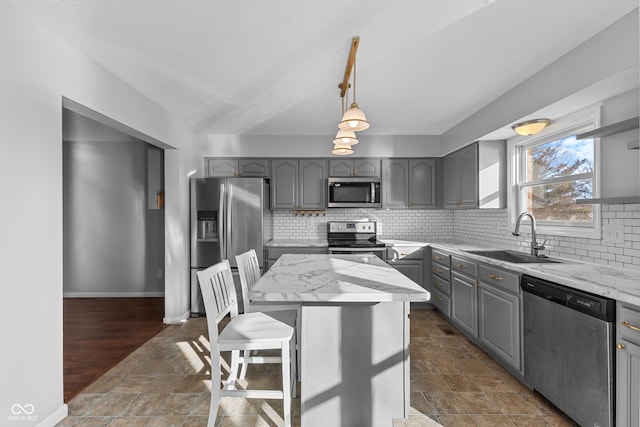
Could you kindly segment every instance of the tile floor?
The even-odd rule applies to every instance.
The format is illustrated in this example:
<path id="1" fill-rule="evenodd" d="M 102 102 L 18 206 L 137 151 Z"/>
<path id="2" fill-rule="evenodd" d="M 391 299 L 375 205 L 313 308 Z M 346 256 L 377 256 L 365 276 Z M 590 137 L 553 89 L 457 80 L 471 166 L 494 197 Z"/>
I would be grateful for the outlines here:
<path id="1" fill-rule="evenodd" d="M 411 416 L 405 420 L 396 420 L 394 427 L 438 426 L 576 426 L 572 421 L 543 399 L 529 390 L 470 341 L 455 330 L 434 310 L 418 310 L 411 313 Z M 208 368 L 208 346 L 205 318 L 191 319 L 181 326 L 170 326 L 142 346 L 69 402 L 69 415 L 57 426 L 185 426 L 206 426 L 211 385 Z M 222 399 L 218 413 L 217 427 L 272 427 L 283 425 L 280 401 L 267 401 L 236 399 Z M 265 387 L 279 378 L 278 369 L 259 367 L 250 371 L 246 381 Z M 300 426 L 300 399 L 295 399 L 293 405 L 294 426 Z"/>

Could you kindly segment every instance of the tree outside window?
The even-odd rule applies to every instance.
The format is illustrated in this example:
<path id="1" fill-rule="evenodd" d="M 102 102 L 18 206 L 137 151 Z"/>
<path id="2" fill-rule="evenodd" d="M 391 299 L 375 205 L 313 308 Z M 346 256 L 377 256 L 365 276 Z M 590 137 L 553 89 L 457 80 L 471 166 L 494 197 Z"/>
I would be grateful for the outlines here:
<path id="1" fill-rule="evenodd" d="M 573 135 L 553 141 L 529 144 L 519 147 L 519 154 L 521 164 L 519 186 L 521 207 L 533 213 L 539 222 L 552 225 L 593 226 L 594 214 L 592 205 L 577 205 L 574 200 L 584 198 L 591 198 L 593 194 L 594 162 L 594 139 L 579 140 Z"/>

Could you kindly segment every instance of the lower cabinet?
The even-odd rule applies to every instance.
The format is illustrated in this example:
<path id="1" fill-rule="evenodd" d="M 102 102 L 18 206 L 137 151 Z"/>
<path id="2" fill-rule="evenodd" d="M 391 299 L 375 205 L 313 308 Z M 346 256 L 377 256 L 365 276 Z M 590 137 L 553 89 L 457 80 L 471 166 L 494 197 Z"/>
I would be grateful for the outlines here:
<path id="1" fill-rule="evenodd" d="M 635 427 L 640 426 L 640 307 L 630 305 L 618 302 L 617 307 L 616 346 L 616 425 Z"/>
<path id="2" fill-rule="evenodd" d="M 392 246 L 387 248 L 386 253 L 386 262 L 400 272 L 415 282 L 424 287 L 425 287 L 424 272 L 424 251 L 422 246 L 407 246 Z"/>
<path id="3" fill-rule="evenodd" d="M 390 263 L 394 268 L 415 282 L 423 286 L 424 282 L 423 275 L 423 262 L 417 261 L 396 261 Z"/>
<path id="4" fill-rule="evenodd" d="M 488 264 L 474 262 L 456 255 L 450 255 L 450 275 L 447 267 L 448 255 L 441 251 L 432 250 L 432 278 L 433 296 L 432 301 L 436 308 L 449 318 L 451 323 L 473 340 L 504 366 L 523 375 L 522 324 L 522 297 L 520 287 L 520 275 Z M 443 277 L 450 277 L 449 282 Z M 436 254 L 439 258 L 436 263 Z"/>
<path id="5" fill-rule="evenodd" d="M 273 247 L 265 246 L 265 271 L 269 269 L 277 260 L 281 255 L 286 254 L 323 254 L 327 253 L 327 247 L 293 246 L 289 246 L 285 247 L 281 246 Z"/>
<path id="6" fill-rule="evenodd" d="M 454 272 L 451 273 L 451 321 L 457 326 L 472 336 L 477 338 L 478 334 L 478 306 L 476 292 L 476 279 L 471 277 Z"/>
<path id="7" fill-rule="evenodd" d="M 481 343 L 518 371 L 521 371 L 520 330 L 520 298 L 494 286 L 484 283 L 478 283 L 478 303 L 479 321 L 478 338 Z"/>

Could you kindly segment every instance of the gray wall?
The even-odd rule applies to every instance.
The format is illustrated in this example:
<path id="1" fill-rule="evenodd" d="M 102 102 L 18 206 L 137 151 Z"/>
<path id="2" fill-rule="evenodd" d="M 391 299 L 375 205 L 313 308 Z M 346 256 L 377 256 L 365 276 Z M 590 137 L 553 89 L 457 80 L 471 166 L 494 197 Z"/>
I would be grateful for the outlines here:
<path id="1" fill-rule="evenodd" d="M 128 141 L 124 140 L 98 142 L 92 141 L 67 141 L 63 143 L 64 234 L 63 269 L 63 288 L 65 296 L 159 296 L 164 294 L 164 209 L 149 209 L 147 157 L 148 144 L 132 138 Z"/>

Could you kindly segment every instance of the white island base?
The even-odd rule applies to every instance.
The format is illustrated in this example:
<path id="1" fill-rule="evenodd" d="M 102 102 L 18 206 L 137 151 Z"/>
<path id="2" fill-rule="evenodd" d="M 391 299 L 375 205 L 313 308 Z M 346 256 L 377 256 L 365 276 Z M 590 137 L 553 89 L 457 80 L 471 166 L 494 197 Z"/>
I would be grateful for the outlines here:
<path id="1" fill-rule="evenodd" d="M 338 427 L 377 426 L 392 427 L 394 418 L 404 418 L 408 416 L 409 398 L 409 302 L 383 302 L 379 303 L 344 303 L 332 305 L 302 305 L 301 422 L 303 427 Z"/>
<path id="2" fill-rule="evenodd" d="M 258 280 L 250 292 L 251 300 L 302 305 L 300 322 L 301 326 L 301 427 L 368 427 L 377 426 L 392 427 L 394 419 L 407 418 L 409 407 L 409 316 L 410 302 L 429 301 L 430 293 L 374 255 L 332 255 L 310 254 L 303 255 L 285 254 Z"/>

